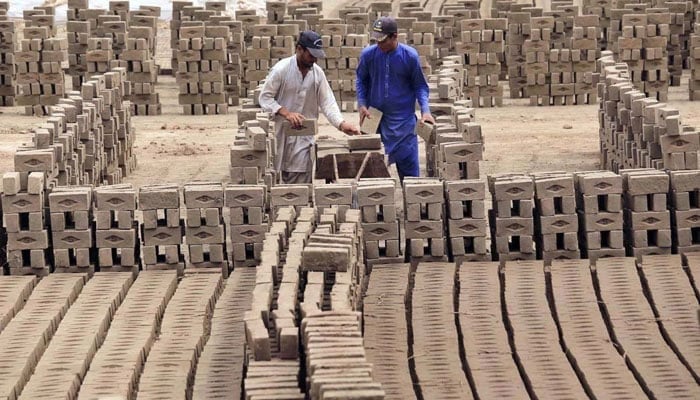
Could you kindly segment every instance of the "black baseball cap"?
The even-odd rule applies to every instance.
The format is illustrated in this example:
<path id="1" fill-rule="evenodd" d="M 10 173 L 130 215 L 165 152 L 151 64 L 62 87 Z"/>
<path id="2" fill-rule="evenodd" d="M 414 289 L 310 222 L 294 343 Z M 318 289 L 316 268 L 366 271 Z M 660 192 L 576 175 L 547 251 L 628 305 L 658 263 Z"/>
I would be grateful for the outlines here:
<path id="1" fill-rule="evenodd" d="M 372 27 L 371 32 L 371 36 L 379 42 L 383 41 L 391 34 L 398 33 L 398 28 L 395 19 L 391 17 L 386 16 L 380 18 L 375 21 Z"/>
<path id="2" fill-rule="evenodd" d="M 298 44 L 303 47 L 307 49 L 311 54 L 313 56 L 320 59 L 325 58 L 325 53 L 323 50 L 323 45 L 321 36 L 314 31 L 308 30 L 304 31 L 300 34 Z"/>

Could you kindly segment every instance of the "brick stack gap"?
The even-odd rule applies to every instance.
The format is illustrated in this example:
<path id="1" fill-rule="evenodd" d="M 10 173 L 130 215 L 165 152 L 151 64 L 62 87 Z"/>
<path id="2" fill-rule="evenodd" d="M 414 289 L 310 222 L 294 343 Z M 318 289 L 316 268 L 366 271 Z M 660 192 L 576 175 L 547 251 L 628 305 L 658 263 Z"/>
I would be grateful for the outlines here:
<path id="1" fill-rule="evenodd" d="M 181 249 L 184 227 L 181 220 L 180 209 L 180 193 L 177 185 L 161 184 L 159 185 L 144 185 L 139 188 L 139 209 L 142 213 L 143 219 L 141 226 L 141 262 L 144 270 L 176 270 L 180 276 L 184 273 L 184 256 Z"/>
<path id="2" fill-rule="evenodd" d="M 91 28 L 90 23 L 87 19 L 86 12 L 89 8 L 89 0 L 68 0 L 66 31 L 67 30 L 69 68 L 66 73 L 71 76 L 72 86 L 73 90 L 79 90 L 87 74 L 87 64 L 86 55 L 88 48 L 88 42 L 91 32 Z"/>
<path id="3" fill-rule="evenodd" d="M 671 214 L 668 208 L 667 201 L 670 185 L 670 178 L 665 172 L 652 169 L 628 169 L 622 171 L 624 196 L 623 201 L 624 206 L 627 254 L 641 260 L 642 256 L 652 254 L 671 254 L 672 246 L 671 223 Z"/>
<path id="4" fill-rule="evenodd" d="M 516 260 L 534 260 L 536 256 L 534 245 L 534 223 L 533 219 L 534 203 L 534 185 L 531 177 L 527 175 L 514 174 L 489 175 L 488 180 L 489 189 L 492 195 L 492 203 L 493 207 L 489 212 L 489 222 L 491 233 L 491 241 L 493 258 L 501 262 Z"/>
<path id="5" fill-rule="evenodd" d="M 533 173 L 535 189 L 536 212 L 535 217 L 535 233 L 538 259 L 543 259 L 546 265 L 550 265 L 552 260 L 563 259 L 580 259 L 578 236 L 579 227 L 576 206 L 575 188 L 573 174 L 560 172 Z"/>
<path id="6" fill-rule="evenodd" d="M 503 98 L 503 91 L 499 83 L 499 76 L 501 72 L 501 61 L 504 57 L 504 43 L 508 19 L 499 18 L 497 19 L 473 19 L 461 20 L 461 41 L 456 44 L 458 54 L 462 55 L 462 61 L 465 67 L 465 91 L 466 97 L 470 98 L 476 107 L 487 107 L 502 106 Z"/>
<path id="7" fill-rule="evenodd" d="M 91 276 L 95 271 L 95 266 L 91 251 L 93 247 L 92 222 L 92 188 L 88 186 L 75 186 L 63 187 L 59 186 L 53 189 L 49 195 L 50 225 L 52 237 L 53 258 L 54 272 L 79 272 L 86 273 Z"/>
<path id="8" fill-rule="evenodd" d="M 93 192 L 94 210 L 95 245 L 97 249 L 99 271 L 131 272 L 137 274 L 139 270 L 140 249 L 139 244 L 138 222 L 135 215 L 137 207 L 136 191 L 131 184 L 96 187 Z"/>
<path id="9" fill-rule="evenodd" d="M 262 185 L 238 185 L 232 184 L 225 187 L 224 192 L 225 197 L 224 204 L 229 211 L 229 224 L 228 229 L 230 233 L 231 249 L 231 255 L 228 259 L 232 260 L 233 268 L 252 266 L 256 265 L 262 260 L 263 243 L 269 228 L 266 212 L 266 187 Z"/>
<path id="10" fill-rule="evenodd" d="M 404 181 L 404 200 L 406 243 L 406 253 L 412 263 L 428 260 L 445 260 L 447 255 L 444 230 L 445 202 L 443 184 L 438 179 L 410 178 L 406 177 Z"/>
<path id="11" fill-rule="evenodd" d="M 399 222 L 395 199 L 396 183 L 393 179 L 360 179 L 357 188 L 357 204 L 361 212 L 362 229 L 364 234 L 364 243 L 366 262 L 369 267 L 379 263 L 403 262 L 400 243 L 401 239 Z"/>
<path id="12" fill-rule="evenodd" d="M 550 87 L 549 61 L 551 44 L 551 37 L 554 26 L 554 17 L 533 17 L 530 21 L 531 28 L 529 38 L 524 41 L 522 49 L 525 57 L 525 71 L 527 79 L 527 85 L 524 90 L 525 96 L 530 99 L 530 105 L 550 105 L 552 93 Z M 568 96 L 573 97 L 573 89 Z M 569 93 L 566 90 L 560 93 Z"/>
<path id="13" fill-rule="evenodd" d="M 18 41 L 15 21 L 10 20 L 4 15 L 0 15 L 0 106 L 13 106 L 15 103 L 15 98 L 17 87 L 16 77 L 17 67 L 15 64 L 15 54 Z M 4 4 L 6 11 L 8 2 Z"/>
<path id="14" fill-rule="evenodd" d="M 575 172 L 577 212 L 579 217 L 580 234 L 579 239 L 583 257 L 589 259 L 593 266 L 597 259 L 607 257 L 625 257 L 625 245 L 623 239 L 622 177 L 610 171 Z"/>
<path id="15" fill-rule="evenodd" d="M 444 182 L 447 205 L 449 252 L 454 262 L 459 263 L 466 261 L 491 261 L 491 255 L 487 253 L 486 240 L 488 233 L 485 202 L 486 188 L 484 181 L 478 180 L 456 180 Z"/>
<path id="16" fill-rule="evenodd" d="M 698 12 L 696 16 L 696 21 L 694 25 L 694 33 L 690 36 L 688 49 L 689 53 L 690 75 L 688 83 L 689 89 L 689 97 L 691 101 L 700 101 L 700 12 Z"/>
<path id="17" fill-rule="evenodd" d="M 57 104 L 59 100 L 65 93 L 64 83 L 65 79 L 61 64 L 68 59 L 66 39 L 55 38 L 50 35 L 52 31 L 49 26 L 27 26 L 24 30 L 24 38 L 20 43 L 20 51 L 15 53 L 15 59 L 17 71 L 17 95 L 15 99 L 15 105 L 25 106 L 25 115 L 48 115 L 48 107 Z M 51 15 L 34 15 L 33 18 L 52 19 Z M 24 21 L 30 25 L 30 22 Z"/>
<path id="18" fill-rule="evenodd" d="M 673 239 L 674 253 L 683 254 L 700 251 L 700 170 L 692 171 L 674 171 L 670 172 L 671 185 L 670 200 L 670 206 L 672 222 L 672 231 L 675 236 Z"/>
<path id="19" fill-rule="evenodd" d="M 131 94 L 128 98 L 131 103 L 131 114 L 136 115 L 160 115 L 162 111 L 159 94 L 155 87 L 159 69 L 153 56 L 153 50 L 155 45 L 157 32 L 157 17 L 131 15 L 129 25 L 129 37 L 126 43 L 126 48 L 119 56 L 119 60 L 113 61 L 111 65 L 125 68 L 128 73 L 127 78 L 131 83 Z"/>
<path id="20" fill-rule="evenodd" d="M 185 222 L 185 236 L 189 256 L 186 268 L 205 269 L 212 269 L 220 272 L 227 278 L 229 271 L 226 244 L 226 232 L 223 214 L 224 200 L 224 193 L 222 183 L 204 182 L 195 182 L 184 185 L 184 202 L 186 215 Z"/>

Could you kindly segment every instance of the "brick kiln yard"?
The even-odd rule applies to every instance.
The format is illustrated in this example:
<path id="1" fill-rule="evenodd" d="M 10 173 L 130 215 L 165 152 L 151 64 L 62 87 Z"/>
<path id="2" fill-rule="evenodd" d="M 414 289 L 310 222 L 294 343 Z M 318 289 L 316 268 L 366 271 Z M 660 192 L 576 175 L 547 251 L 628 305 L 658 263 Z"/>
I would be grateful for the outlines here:
<path id="1" fill-rule="evenodd" d="M 43 277 L 0 275 L 0 399 L 230 399 L 263 400 L 324 399 L 328 400 L 425 399 L 700 399 L 700 335 L 697 312 L 700 300 L 700 253 L 670 254 L 598 259 L 594 267 L 588 259 L 578 259 L 578 249 L 518 255 L 520 249 L 500 249 L 501 264 L 472 253 L 473 262 L 450 262 L 436 254 L 454 239 L 434 229 L 486 229 L 486 210 L 495 211 L 489 226 L 516 230 L 537 229 L 537 249 L 548 245 L 542 225 L 549 218 L 551 230 L 592 215 L 599 225 L 612 217 L 622 239 L 622 223 L 659 217 L 668 221 L 657 235 L 672 234 L 675 253 L 682 227 L 700 229 L 700 180 L 694 175 L 655 173 L 573 177 L 573 173 L 600 169 L 599 104 L 567 106 L 530 106 L 528 99 L 509 99 L 505 80 L 503 106 L 474 110 L 484 138 L 483 161 L 479 161 L 481 184 L 470 181 L 415 181 L 394 190 L 385 181 L 354 189 L 349 186 L 291 187 L 196 185 L 195 181 L 230 183 L 230 147 L 238 130 L 236 107 L 224 115 L 182 115 L 175 78 L 161 74 L 157 86 L 163 114 L 130 118 L 136 131 L 133 151 L 139 166 L 122 180 L 134 189 L 55 192 L 43 207 L 57 260 L 59 243 L 77 252 L 82 239 L 60 234 L 68 214 L 78 222 L 83 199 L 94 214 L 94 258 L 110 258 L 99 245 L 135 228 L 142 255 L 163 246 L 170 272 L 145 261 L 138 276 L 125 272 L 56 273 Z M 24 107 L 1 107 L 0 112 L 0 172 L 14 171 L 15 149 L 32 140 L 31 130 L 47 118 L 24 115 Z M 680 86 L 670 86 L 667 105 L 679 110 L 684 125 L 700 127 L 700 103 L 688 101 L 689 70 L 684 71 Z M 224 229 L 227 246 L 259 261 L 229 259 L 234 271 L 223 274 L 207 236 Z M 387 240 L 383 264 L 371 235 L 382 236 L 391 225 L 401 227 L 402 257 L 391 257 Z M 159 29 L 158 63 L 170 67 L 167 24 Z M 324 3 L 323 15 L 335 17 L 341 9 L 364 2 L 344 0 Z M 318 140 L 344 138 L 321 116 Z M 625 230 L 629 255 L 649 250 L 637 245 L 636 227 Z M 574 192 L 583 199 L 596 181 L 603 196 L 574 204 Z M 251 237 L 250 245 L 231 243 L 228 229 Z M 422 9 L 437 15 L 445 1 L 426 0 Z M 521 174 L 510 179 L 496 179 L 489 189 L 485 177 L 505 173 Z M 547 191 L 560 184 L 572 195 L 548 197 Z M 139 242 L 140 234 L 154 241 L 166 231 L 164 245 Z M 345 212 L 355 190 L 361 210 Z M 576 230 L 561 234 L 561 242 L 577 241 Z M 22 186 L 20 196 L 31 203 L 38 198 Z M 482 16 L 492 7 L 491 0 L 481 1 Z M 575 259 L 550 261 L 553 256 L 573 254 Z M 165 244 L 174 230 L 180 245 Z M 426 168 L 425 142 L 421 139 L 422 168 Z M 691 226 L 679 225 L 680 215 L 688 215 Z M 357 123 L 357 113 L 349 112 L 344 118 Z M 581 227 L 582 236 L 601 235 Z M 607 254 L 624 255 L 626 250 L 617 248 Z M 152 184 L 178 184 L 142 190 Z M 305 200 L 315 193 L 315 208 Z M 180 256 L 188 257 L 184 275 Z M 535 5 L 550 9 L 550 0 Z M 502 261 L 523 256 L 532 260 Z"/>

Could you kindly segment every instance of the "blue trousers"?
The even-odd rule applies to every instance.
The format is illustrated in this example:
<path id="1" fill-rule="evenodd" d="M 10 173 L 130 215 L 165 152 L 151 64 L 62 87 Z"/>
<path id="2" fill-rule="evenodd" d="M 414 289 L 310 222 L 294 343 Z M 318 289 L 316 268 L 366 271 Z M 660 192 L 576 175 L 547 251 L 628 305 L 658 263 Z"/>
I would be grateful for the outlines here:
<path id="1" fill-rule="evenodd" d="M 420 176 L 420 169 L 418 149 L 418 143 L 416 134 L 411 137 L 404 140 L 396 146 L 389 158 L 390 163 L 395 163 L 396 165 L 400 180 L 403 181 L 405 176 L 417 177 Z"/>

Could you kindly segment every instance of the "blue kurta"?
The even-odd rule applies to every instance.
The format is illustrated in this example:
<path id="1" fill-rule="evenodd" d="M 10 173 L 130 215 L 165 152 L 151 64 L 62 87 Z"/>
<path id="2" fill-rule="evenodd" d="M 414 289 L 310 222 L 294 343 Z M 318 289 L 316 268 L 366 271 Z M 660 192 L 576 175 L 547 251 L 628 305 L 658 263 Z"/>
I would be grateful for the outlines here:
<path id="1" fill-rule="evenodd" d="M 429 88 L 421 68 L 418 53 L 409 46 L 400 43 L 396 49 L 388 53 L 383 52 L 375 45 L 369 46 L 362 51 L 357 71 L 357 97 L 359 106 L 373 107 L 383 112 L 383 116 L 378 128 L 390 162 L 413 164 L 409 169 L 415 169 L 414 175 L 418 176 L 418 147 L 415 132 L 416 121 L 415 106 L 417 101 L 422 113 L 429 113 Z"/>

